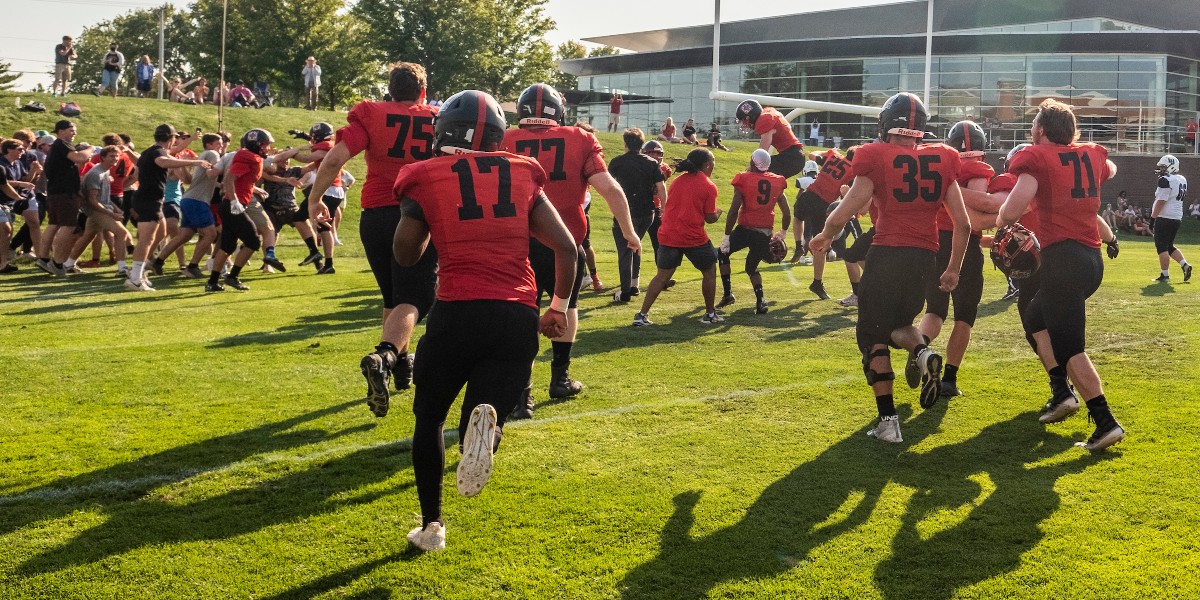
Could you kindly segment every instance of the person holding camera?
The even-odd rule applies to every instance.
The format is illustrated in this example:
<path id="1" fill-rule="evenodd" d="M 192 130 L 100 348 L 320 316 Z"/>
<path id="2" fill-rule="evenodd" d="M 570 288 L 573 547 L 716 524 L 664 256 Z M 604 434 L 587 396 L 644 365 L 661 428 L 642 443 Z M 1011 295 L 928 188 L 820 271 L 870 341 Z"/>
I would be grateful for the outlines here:
<path id="1" fill-rule="evenodd" d="M 121 73 L 125 64 L 125 58 L 122 53 L 118 51 L 118 44 L 114 42 L 110 46 L 109 52 L 105 55 L 102 63 L 101 84 L 93 93 L 97 96 L 101 96 L 106 89 L 112 87 L 112 95 L 115 99 L 118 94 L 118 90 Z"/>
<path id="2" fill-rule="evenodd" d="M 63 36 L 61 44 L 56 45 L 55 50 L 54 73 L 54 80 L 51 87 L 51 96 L 59 95 L 65 98 L 72 73 L 72 64 L 77 55 L 73 43 L 73 39 L 69 36 Z"/>

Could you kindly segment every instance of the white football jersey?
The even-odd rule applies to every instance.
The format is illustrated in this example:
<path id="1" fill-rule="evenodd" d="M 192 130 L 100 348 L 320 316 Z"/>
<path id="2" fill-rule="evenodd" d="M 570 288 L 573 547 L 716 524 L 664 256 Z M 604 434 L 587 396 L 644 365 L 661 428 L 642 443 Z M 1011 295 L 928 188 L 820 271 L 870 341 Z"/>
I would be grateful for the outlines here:
<path id="1" fill-rule="evenodd" d="M 1187 191 L 1187 183 L 1186 178 L 1178 174 L 1169 174 L 1160 177 L 1154 199 L 1165 203 L 1158 217 L 1167 219 L 1182 220 L 1184 201 Z"/>

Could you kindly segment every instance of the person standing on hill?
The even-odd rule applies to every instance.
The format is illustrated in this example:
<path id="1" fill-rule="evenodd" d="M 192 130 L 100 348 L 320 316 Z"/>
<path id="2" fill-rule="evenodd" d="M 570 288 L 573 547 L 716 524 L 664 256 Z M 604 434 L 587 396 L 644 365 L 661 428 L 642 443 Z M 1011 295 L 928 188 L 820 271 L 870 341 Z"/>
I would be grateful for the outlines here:
<path id="1" fill-rule="evenodd" d="M 125 65 L 125 58 L 123 54 L 118 51 L 118 44 L 114 42 L 110 46 L 109 51 L 104 57 L 102 63 L 101 84 L 93 93 L 97 96 L 101 96 L 106 89 L 112 87 L 112 96 L 117 98 L 121 74 L 122 70 Z"/>
<path id="2" fill-rule="evenodd" d="M 72 72 L 72 65 L 77 55 L 72 37 L 63 35 L 61 44 L 56 45 L 55 49 L 54 72 L 54 80 L 51 87 L 51 96 L 59 95 L 65 97 L 70 83 Z"/>
<path id="3" fill-rule="evenodd" d="M 314 56 L 309 56 L 302 70 L 306 100 L 306 108 L 309 110 L 316 110 L 318 103 L 319 90 L 321 83 L 322 68 L 316 64 L 316 60 Z"/>

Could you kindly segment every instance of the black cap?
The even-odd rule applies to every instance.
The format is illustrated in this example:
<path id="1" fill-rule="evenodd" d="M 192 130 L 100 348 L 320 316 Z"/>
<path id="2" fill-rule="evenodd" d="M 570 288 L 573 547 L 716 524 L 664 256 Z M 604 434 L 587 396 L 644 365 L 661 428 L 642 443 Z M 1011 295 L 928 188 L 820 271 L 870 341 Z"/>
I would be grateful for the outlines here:
<path id="1" fill-rule="evenodd" d="M 76 126 L 72 121 L 64 119 L 57 122 L 54 127 L 54 133 Z"/>
<path id="2" fill-rule="evenodd" d="M 162 124 L 157 126 L 154 132 L 154 138 L 156 142 L 161 142 L 169 140 L 170 137 L 178 135 L 173 126 L 169 124 Z"/>

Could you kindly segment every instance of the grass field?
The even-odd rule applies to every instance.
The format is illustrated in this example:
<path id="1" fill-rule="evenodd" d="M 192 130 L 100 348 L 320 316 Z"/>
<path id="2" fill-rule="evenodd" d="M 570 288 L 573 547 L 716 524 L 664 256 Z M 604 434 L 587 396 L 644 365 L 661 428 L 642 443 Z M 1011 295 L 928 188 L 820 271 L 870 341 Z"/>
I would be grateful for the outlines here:
<path id="1" fill-rule="evenodd" d="M 291 267 L 305 255 L 297 236 L 288 232 L 278 253 L 290 265 L 287 274 L 246 273 L 252 291 L 205 295 L 201 283 L 176 277 L 171 260 L 155 294 L 128 294 L 106 268 L 62 282 L 26 269 L 0 280 L 0 328 L 7 358 L 0 424 L 0 598 L 914 598 L 1191 598 L 1200 588 L 1197 367 L 1200 303 L 1194 284 L 1150 284 L 1157 268 L 1150 240 L 1126 238 L 1089 305 L 1089 344 L 1114 412 L 1130 433 L 1126 441 L 1099 457 L 1072 446 L 1093 430 L 1082 413 L 1059 425 L 1041 427 L 1035 417 L 1049 390 L 1020 330 L 1014 303 L 999 301 L 1004 281 L 990 267 L 976 334 L 958 380 L 966 395 L 922 412 L 911 389 L 897 388 L 905 443 L 887 446 L 865 436 L 876 414 L 853 341 L 855 313 L 809 294 L 810 267 L 769 266 L 763 270 L 771 313 L 755 316 L 750 287 L 735 260 L 735 304 L 723 326 L 702 326 L 698 273 L 685 266 L 654 308 L 655 327 L 631 329 L 634 307 L 585 291 L 572 373 L 588 387 L 576 400 L 541 405 L 534 420 L 510 424 L 491 484 L 477 499 L 453 494 L 457 449 L 448 452 L 446 552 L 422 556 L 403 539 L 418 513 L 407 443 L 413 424 L 406 392 L 395 395 L 391 415 L 377 420 L 366 410 L 358 359 L 378 341 L 376 292 L 357 240 L 357 193 L 351 193 L 335 277 Z M 144 141 L 158 119 L 192 123 L 172 112 L 136 114 L 122 100 L 86 103 L 80 139 L 123 128 Z M 236 111 L 235 133 L 257 124 L 280 132 L 312 122 L 312 112 Z M 605 205 L 597 200 L 592 210 L 603 279 L 616 282 Z M 746 164 L 751 146 L 743 142 L 718 158 L 717 181 L 727 208 L 730 177 Z M 849 292 L 841 262 L 829 265 L 825 284 L 835 299 Z M 1188 220 L 1181 236 L 1183 251 L 1200 261 L 1200 226 Z M 548 378 L 548 342 L 534 371 L 540 401 Z M 0 108 L 0 133 L 14 127 L 22 114 Z M 618 136 L 602 135 L 610 157 L 618 153 Z"/>

